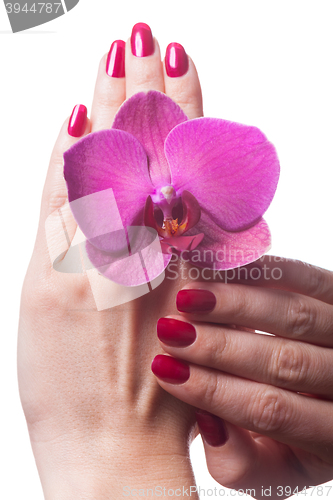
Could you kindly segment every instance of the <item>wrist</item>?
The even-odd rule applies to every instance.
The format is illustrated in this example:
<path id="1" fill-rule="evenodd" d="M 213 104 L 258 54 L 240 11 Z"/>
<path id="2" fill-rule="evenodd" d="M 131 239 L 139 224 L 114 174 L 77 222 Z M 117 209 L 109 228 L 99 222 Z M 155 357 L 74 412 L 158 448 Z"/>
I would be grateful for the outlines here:
<path id="1" fill-rule="evenodd" d="M 192 498 L 195 500 L 194 491 L 195 481 L 189 457 L 189 447 L 186 439 L 175 441 L 165 436 L 156 440 L 156 436 L 142 435 L 138 439 L 121 437 L 117 439 L 101 438 L 90 439 L 84 442 L 76 443 L 62 440 L 57 443 L 53 442 L 33 443 L 33 448 L 44 492 L 45 500 L 72 500 L 76 498 L 83 500 L 110 500 L 140 496 L 139 490 L 147 496 L 147 489 L 151 495 L 161 496 L 169 490 L 177 491 L 174 496 L 183 497 L 183 491 L 190 492 L 191 486 Z"/>

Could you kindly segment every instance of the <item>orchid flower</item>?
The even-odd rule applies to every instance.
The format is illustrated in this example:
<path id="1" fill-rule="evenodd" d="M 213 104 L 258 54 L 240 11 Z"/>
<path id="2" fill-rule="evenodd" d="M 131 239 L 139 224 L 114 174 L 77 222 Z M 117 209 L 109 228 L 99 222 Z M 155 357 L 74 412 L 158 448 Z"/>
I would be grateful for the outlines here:
<path id="1" fill-rule="evenodd" d="M 247 264 L 261 257 L 270 247 L 270 231 L 262 217 L 270 204 L 276 190 L 279 174 L 279 163 L 274 147 L 257 128 L 215 118 L 200 118 L 189 120 L 178 105 L 165 95 L 157 91 L 135 94 L 123 104 L 117 114 L 111 129 L 90 134 L 80 140 L 65 153 L 64 175 L 67 183 L 69 200 L 75 217 L 87 240 L 87 252 L 90 260 L 107 277 L 119 282 L 119 249 L 127 247 L 128 239 L 120 229 L 145 226 L 157 232 L 163 253 L 163 269 L 167 266 L 171 256 L 170 249 L 182 254 L 196 266 L 224 270 Z M 88 210 L 80 211 L 73 208 L 78 200 L 98 193 L 96 200 Z M 101 193 L 112 190 L 119 214 L 113 217 Z M 130 284 L 140 285 L 140 279 L 133 279 Z M 121 272 L 126 273 L 124 265 Z"/>

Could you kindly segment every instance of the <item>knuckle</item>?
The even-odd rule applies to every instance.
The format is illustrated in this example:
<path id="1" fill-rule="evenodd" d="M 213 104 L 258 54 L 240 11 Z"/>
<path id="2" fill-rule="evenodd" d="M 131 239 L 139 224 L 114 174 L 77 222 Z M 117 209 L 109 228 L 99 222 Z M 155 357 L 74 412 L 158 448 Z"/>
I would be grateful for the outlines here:
<path id="1" fill-rule="evenodd" d="M 50 178 L 49 176 L 50 181 L 45 187 L 43 192 L 42 203 L 43 205 L 48 207 L 48 213 L 51 214 L 59 209 L 63 207 L 68 200 L 67 190 L 63 174 L 63 167 L 64 163 L 62 153 L 53 153 L 51 160 L 52 164 L 52 172 Z"/>
<path id="2" fill-rule="evenodd" d="M 226 351 L 228 345 L 226 333 L 221 329 L 218 333 L 218 338 L 212 340 L 212 344 L 208 346 L 209 351 L 208 352 L 208 358 L 207 362 L 209 366 L 216 367 L 220 366 Z"/>
<path id="3" fill-rule="evenodd" d="M 197 393 L 200 394 L 200 401 L 204 401 L 208 408 L 215 408 L 219 404 L 220 406 L 222 397 L 221 396 L 222 391 L 221 390 L 221 381 L 216 372 L 212 371 L 209 375 L 209 382 L 202 385 L 201 390 Z"/>
<path id="4" fill-rule="evenodd" d="M 273 353 L 271 361 L 272 366 L 271 370 L 272 374 L 272 384 L 282 387 L 294 387 L 298 384 L 302 383 L 309 368 L 309 360 L 304 351 L 300 346 L 296 347 L 293 342 L 286 342 L 277 347 Z"/>
<path id="5" fill-rule="evenodd" d="M 248 296 L 245 289 L 242 285 L 233 285 L 229 286 L 228 295 L 228 312 L 227 310 L 228 316 L 233 317 L 233 323 L 237 325 L 237 321 L 244 316 L 244 312 L 248 311 L 251 306 Z M 226 310 L 226 304 L 221 303 L 220 307 L 221 311 Z"/>
<path id="6" fill-rule="evenodd" d="M 51 162 L 54 166 L 55 171 L 56 169 L 60 170 L 63 175 L 64 160 L 63 153 L 63 152 L 67 150 L 70 146 L 70 142 L 66 139 L 61 143 L 61 150 L 60 148 L 53 151 L 52 154 L 51 158 Z"/>
<path id="7" fill-rule="evenodd" d="M 68 198 L 67 194 L 63 189 L 59 189 L 59 190 L 52 191 L 49 195 L 48 193 L 47 199 L 48 211 L 50 215 L 60 209 L 65 205 L 68 200 Z"/>
<path id="8" fill-rule="evenodd" d="M 82 275 L 73 277 L 73 275 L 59 273 L 48 265 L 43 265 L 38 272 L 32 273 L 29 271 L 23 285 L 21 296 L 21 303 L 22 309 L 28 312 L 36 318 L 42 315 L 44 317 L 51 317 L 58 316 L 70 310 L 81 308 L 83 304 L 90 304 L 91 288 L 88 279 Z"/>
<path id="9" fill-rule="evenodd" d="M 197 100 L 193 94 L 191 93 L 186 89 L 178 89 L 177 94 L 178 95 L 175 95 L 174 99 L 177 103 L 182 109 L 192 107 L 192 106 L 197 104 Z"/>
<path id="10" fill-rule="evenodd" d="M 287 325 L 286 323 L 287 332 L 294 337 L 298 337 L 311 336 L 314 330 L 316 323 L 316 311 L 314 306 L 310 306 L 309 302 L 304 298 L 299 297 L 297 298 L 292 298 L 289 303 L 287 311 Z"/>
<path id="11" fill-rule="evenodd" d="M 140 65 L 135 66 L 135 73 L 132 73 L 133 69 L 132 67 L 131 75 L 133 79 L 132 84 L 136 89 L 140 89 L 142 91 L 153 89 L 160 89 L 163 83 L 162 70 L 162 66 L 158 66 L 155 60 L 149 61 L 137 61 Z M 158 62 L 159 65 L 163 63 Z M 144 64 L 140 63 L 144 62 Z"/>
<path id="12" fill-rule="evenodd" d="M 49 276 L 44 275 L 42 277 L 36 275 L 32 278 L 27 276 L 22 289 L 21 302 L 22 306 L 31 311 L 36 313 L 38 311 L 50 312 L 57 309 L 59 306 L 59 295 L 55 291 Z"/>
<path id="13" fill-rule="evenodd" d="M 318 267 L 309 264 L 305 264 L 307 269 L 307 287 L 309 295 L 315 297 L 319 297 L 323 295 L 323 294 L 327 294 L 328 290 L 332 289 L 332 273 Z"/>
<path id="14" fill-rule="evenodd" d="M 100 90 L 96 96 L 95 106 L 98 107 L 99 111 L 102 110 L 108 111 L 110 109 L 118 109 L 121 103 L 114 95 L 114 93 L 109 91 L 109 89 L 105 89 L 105 91 Z"/>
<path id="15" fill-rule="evenodd" d="M 287 408 L 286 401 L 278 391 L 273 389 L 267 389 L 263 392 L 261 389 L 253 400 L 250 411 L 250 418 L 256 432 L 273 433 L 280 431 L 284 426 L 288 416 L 287 413 Z"/>

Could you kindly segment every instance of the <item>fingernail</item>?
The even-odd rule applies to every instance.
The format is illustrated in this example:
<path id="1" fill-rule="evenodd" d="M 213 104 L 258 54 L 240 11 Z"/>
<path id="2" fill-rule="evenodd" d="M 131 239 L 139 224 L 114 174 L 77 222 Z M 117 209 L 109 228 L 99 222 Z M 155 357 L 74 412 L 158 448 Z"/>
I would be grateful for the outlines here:
<path id="1" fill-rule="evenodd" d="M 228 439 L 228 435 L 226 427 L 224 421 L 220 418 L 210 413 L 203 410 L 196 410 L 196 417 L 200 432 L 204 440 L 211 446 L 216 447 L 224 445 Z"/>
<path id="2" fill-rule="evenodd" d="M 178 292 L 176 300 L 177 309 L 181 312 L 190 313 L 207 313 L 211 312 L 215 308 L 216 302 L 216 298 L 214 294 L 208 290 L 196 289 L 189 289 L 187 290 L 182 290 Z"/>
<path id="3" fill-rule="evenodd" d="M 191 345 L 195 341 L 196 337 L 196 331 L 193 325 L 189 323 L 182 321 L 170 318 L 160 318 L 157 323 L 157 334 L 159 339 L 164 343 L 169 346 L 178 347 L 185 347 Z"/>
<path id="4" fill-rule="evenodd" d="M 151 29 L 147 24 L 143 23 L 138 23 L 133 26 L 131 37 L 131 46 L 132 54 L 137 57 L 144 57 L 152 55 L 154 52 L 154 41 L 152 35 Z"/>
<path id="5" fill-rule="evenodd" d="M 189 379 L 190 374 L 190 370 L 188 365 L 181 361 L 172 357 L 163 355 L 157 355 L 154 359 L 152 363 L 151 368 L 153 372 L 157 377 L 166 382 L 172 384 L 181 384 L 185 382 Z"/>
<path id="6" fill-rule="evenodd" d="M 178 43 L 170 43 L 166 50 L 165 62 L 166 72 L 169 77 L 179 77 L 184 75 L 188 71 L 189 65 L 188 57 L 182 45 Z"/>
<path id="7" fill-rule="evenodd" d="M 82 136 L 85 130 L 87 119 L 87 110 L 86 106 L 82 105 L 76 105 L 73 110 L 71 116 L 69 120 L 68 129 L 68 134 L 74 137 L 78 137 Z"/>
<path id="8" fill-rule="evenodd" d="M 106 66 L 106 72 L 110 77 L 121 78 L 125 77 L 125 42 L 121 40 L 117 40 L 112 43 L 110 50 L 108 54 Z"/>

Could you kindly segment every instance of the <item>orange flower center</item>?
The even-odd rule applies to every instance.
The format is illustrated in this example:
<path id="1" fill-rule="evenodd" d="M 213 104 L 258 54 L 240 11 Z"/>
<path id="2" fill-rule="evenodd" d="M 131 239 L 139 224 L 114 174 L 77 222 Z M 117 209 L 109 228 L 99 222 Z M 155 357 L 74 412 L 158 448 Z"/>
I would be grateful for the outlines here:
<path id="1" fill-rule="evenodd" d="M 162 228 L 164 237 L 171 237 L 176 235 L 179 228 L 178 219 L 177 219 L 168 218 L 164 219 Z"/>

